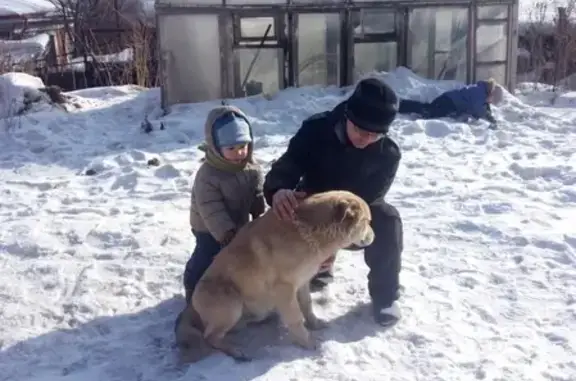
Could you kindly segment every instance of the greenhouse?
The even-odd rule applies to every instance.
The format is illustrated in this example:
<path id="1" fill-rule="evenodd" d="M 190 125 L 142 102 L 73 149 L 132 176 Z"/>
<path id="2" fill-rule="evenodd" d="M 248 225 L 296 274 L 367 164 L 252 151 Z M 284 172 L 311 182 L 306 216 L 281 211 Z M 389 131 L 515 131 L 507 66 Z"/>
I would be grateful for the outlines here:
<path id="1" fill-rule="evenodd" d="M 373 71 L 388 71 L 403 65 L 421 76 L 432 79 L 456 80 L 468 83 L 492 77 L 509 88 L 515 83 L 518 0 L 487 1 L 483 0 L 450 1 L 428 0 L 395 1 L 281 0 L 157 0 L 155 5 L 162 76 L 162 100 L 164 106 L 224 98 L 233 98 L 261 94 L 272 94 L 282 88 L 314 85 L 329 86 L 346 86 L 352 84 L 361 76 Z"/>

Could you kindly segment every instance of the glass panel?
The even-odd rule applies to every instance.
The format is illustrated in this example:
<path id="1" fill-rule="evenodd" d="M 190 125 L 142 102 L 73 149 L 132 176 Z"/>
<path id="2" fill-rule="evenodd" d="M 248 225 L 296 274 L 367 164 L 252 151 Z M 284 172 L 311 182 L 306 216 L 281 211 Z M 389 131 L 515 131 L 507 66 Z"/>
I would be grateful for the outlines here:
<path id="1" fill-rule="evenodd" d="M 252 17 L 250 18 L 240 18 L 240 25 L 241 37 L 262 37 L 264 36 L 269 25 L 271 25 L 271 29 L 268 33 L 268 37 L 275 37 L 274 17 Z"/>
<path id="2" fill-rule="evenodd" d="M 492 20 L 497 19 L 506 19 L 508 16 L 508 5 L 491 5 L 489 6 L 477 6 L 477 18 L 480 19 Z"/>
<path id="3" fill-rule="evenodd" d="M 158 0 L 158 3 L 164 5 L 169 5 L 182 6 L 198 4 L 210 4 L 208 5 L 217 4 L 223 4 L 223 0 Z M 152 2 L 151 6 L 153 7 L 154 5 Z"/>
<path id="4" fill-rule="evenodd" d="M 338 85 L 339 71 L 340 35 L 340 16 L 336 13 L 331 14 L 302 14 L 298 15 L 298 86 L 323 85 Z"/>
<path id="5" fill-rule="evenodd" d="M 410 14 L 409 25 L 410 57 L 409 67 L 416 73 L 427 78 L 436 79 L 466 81 L 467 77 L 467 52 L 468 30 L 468 12 L 466 8 L 424 8 L 413 10 Z"/>
<path id="6" fill-rule="evenodd" d="M 507 27 L 506 22 L 498 25 L 479 25 L 477 29 L 477 43 L 476 45 L 477 61 L 480 62 L 501 61 L 506 60 L 507 52 Z"/>
<path id="7" fill-rule="evenodd" d="M 358 12 L 354 12 L 352 15 L 352 23 L 354 30 L 354 35 L 360 37 L 369 34 L 378 34 L 394 32 L 396 28 L 395 25 L 395 13 L 389 10 L 377 9 L 371 9 L 369 10 L 362 10 Z"/>
<path id="8" fill-rule="evenodd" d="M 263 5 L 270 4 L 284 4 L 288 1 L 286 0 L 227 0 L 226 3 L 230 5 L 246 5 L 259 4 Z"/>
<path id="9" fill-rule="evenodd" d="M 493 64 L 487 65 L 485 64 L 477 66 L 476 71 L 476 81 L 483 80 L 487 80 L 493 77 L 497 83 L 503 84 L 507 83 L 506 82 L 506 64 Z"/>
<path id="10" fill-rule="evenodd" d="M 221 98 L 221 73 L 219 41 L 218 15 L 159 15 L 158 25 L 162 55 L 166 59 L 167 91 L 167 100 L 168 104 L 196 102 Z"/>
<path id="11" fill-rule="evenodd" d="M 279 56 L 282 49 L 260 49 L 259 54 L 257 49 L 240 48 L 235 50 L 240 66 L 238 82 L 241 85 L 244 80 L 256 53 L 258 56 L 248 77 L 245 88 L 240 90 L 240 94 L 253 95 L 263 93 L 268 94 L 272 94 L 278 91 L 280 87 L 279 82 Z"/>
<path id="12" fill-rule="evenodd" d="M 396 42 L 381 42 L 379 43 L 356 43 L 354 46 L 354 81 L 359 80 L 363 75 L 373 71 L 390 71 L 397 67 L 397 46 Z"/>

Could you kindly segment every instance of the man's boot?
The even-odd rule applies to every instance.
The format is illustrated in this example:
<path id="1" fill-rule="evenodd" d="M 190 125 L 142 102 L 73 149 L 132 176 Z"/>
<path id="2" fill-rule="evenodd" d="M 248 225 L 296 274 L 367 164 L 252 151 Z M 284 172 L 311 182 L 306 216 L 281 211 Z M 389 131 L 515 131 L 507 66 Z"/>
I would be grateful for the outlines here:
<path id="1" fill-rule="evenodd" d="M 310 292 L 316 292 L 320 291 L 323 289 L 329 284 L 333 282 L 333 267 L 335 260 L 336 256 L 334 255 L 327 259 L 324 263 L 322 263 L 318 272 L 310 282 Z"/>

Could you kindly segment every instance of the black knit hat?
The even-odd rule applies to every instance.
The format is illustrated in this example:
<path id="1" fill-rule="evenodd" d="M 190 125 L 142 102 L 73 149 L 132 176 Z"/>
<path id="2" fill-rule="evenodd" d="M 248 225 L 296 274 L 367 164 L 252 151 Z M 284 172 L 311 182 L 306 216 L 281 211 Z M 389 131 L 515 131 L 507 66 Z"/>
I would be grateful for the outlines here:
<path id="1" fill-rule="evenodd" d="M 381 80 L 375 77 L 371 77 L 362 80 L 358 83 L 353 93 L 346 103 L 346 117 L 359 128 L 367 131 L 379 133 L 387 133 L 390 125 L 394 120 L 398 111 L 398 99 L 393 89 Z"/>

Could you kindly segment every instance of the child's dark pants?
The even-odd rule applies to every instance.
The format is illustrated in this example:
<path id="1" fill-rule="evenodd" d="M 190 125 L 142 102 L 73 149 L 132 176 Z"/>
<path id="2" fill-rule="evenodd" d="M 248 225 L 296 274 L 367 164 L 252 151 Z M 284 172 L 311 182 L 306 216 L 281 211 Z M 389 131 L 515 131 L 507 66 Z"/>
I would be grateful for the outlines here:
<path id="1" fill-rule="evenodd" d="M 221 244 L 210 234 L 206 232 L 201 232 L 193 231 L 196 241 L 196 245 L 191 257 L 188 261 L 185 268 L 183 280 L 185 291 L 186 303 L 189 304 L 194 289 L 200 279 L 221 249 Z"/>
<path id="2" fill-rule="evenodd" d="M 447 117 L 456 112 L 455 106 L 452 100 L 448 97 L 444 95 L 440 95 L 430 103 L 421 102 L 413 100 L 401 99 L 399 107 L 399 113 L 404 114 L 417 114 L 425 118 L 431 118 L 429 119 Z"/>

